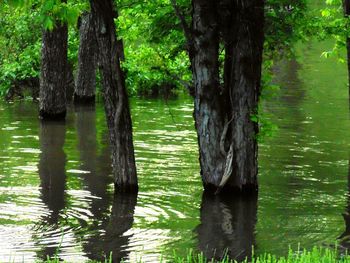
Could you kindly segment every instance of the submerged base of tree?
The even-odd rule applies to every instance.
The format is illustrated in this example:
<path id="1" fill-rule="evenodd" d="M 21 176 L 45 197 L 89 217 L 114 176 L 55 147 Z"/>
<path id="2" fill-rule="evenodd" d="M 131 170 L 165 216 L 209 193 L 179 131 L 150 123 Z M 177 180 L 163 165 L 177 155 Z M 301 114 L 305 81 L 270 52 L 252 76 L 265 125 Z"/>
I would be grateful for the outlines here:
<path id="1" fill-rule="evenodd" d="M 204 184 L 204 188 L 206 193 L 217 194 L 231 196 L 253 196 L 258 195 L 258 185 L 252 184 L 247 184 L 242 186 L 241 188 L 237 186 L 228 185 L 228 184 L 223 187 L 224 188 L 219 188 L 215 185 L 211 184 Z"/>
<path id="2" fill-rule="evenodd" d="M 115 192 L 118 194 L 119 193 L 136 193 L 134 194 L 138 193 L 138 185 L 136 184 L 120 185 L 116 183 L 114 184 L 115 188 Z"/>
<path id="3" fill-rule="evenodd" d="M 55 121 L 64 120 L 66 116 L 66 111 L 58 113 L 52 113 L 41 110 L 40 109 L 39 114 L 40 119 L 45 120 L 53 120 Z"/>
<path id="4" fill-rule="evenodd" d="M 75 93 L 74 92 L 73 98 L 74 104 L 86 105 L 90 105 L 95 104 L 95 100 L 96 96 L 95 95 L 91 96 L 80 96 Z"/>

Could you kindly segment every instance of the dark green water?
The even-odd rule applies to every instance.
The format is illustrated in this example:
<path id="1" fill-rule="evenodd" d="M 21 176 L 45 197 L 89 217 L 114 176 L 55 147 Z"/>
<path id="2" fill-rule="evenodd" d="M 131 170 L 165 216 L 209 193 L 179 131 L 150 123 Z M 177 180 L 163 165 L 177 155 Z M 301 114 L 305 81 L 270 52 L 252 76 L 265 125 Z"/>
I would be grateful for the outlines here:
<path id="1" fill-rule="evenodd" d="M 110 165 L 107 133 L 102 105 L 98 104 L 95 109 L 83 108 L 70 108 L 66 123 L 51 123 L 41 124 L 37 118 L 37 105 L 30 102 L 20 102 L 12 104 L 0 103 L 0 262 L 31 261 L 57 253 L 61 259 L 77 262 L 89 259 L 102 259 L 105 253 L 112 251 L 116 259 L 123 257 L 132 261 L 141 257 L 148 262 L 157 262 L 161 256 L 169 258 L 176 249 L 180 255 L 185 254 L 187 249 L 201 250 L 208 255 L 220 255 L 226 247 L 231 255 L 241 258 L 248 254 L 251 246 L 255 246 L 256 253 L 271 252 L 281 255 L 286 253 L 289 245 L 309 248 L 315 245 L 329 246 L 338 240 L 343 246 L 347 246 L 346 238 L 338 239 L 350 227 L 350 222 L 346 223 L 342 214 L 350 211 L 348 202 L 349 156 L 350 129 L 347 81 L 345 66 L 334 61 L 321 59 L 319 54 L 332 45 L 312 43 L 299 47 L 296 59 L 278 63 L 275 70 L 275 81 L 282 86 L 280 96 L 264 101 L 264 110 L 271 115 L 271 120 L 280 127 L 274 137 L 265 139 L 260 145 L 260 191 L 258 200 L 219 199 L 203 196 L 199 172 L 196 138 L 192 116 L 192 103 L 190 97 L 170 101 L 133 99 L 132 108 L 137 165 L 139 177 L 140 189 L 138 196 L 114 196 Z"/>

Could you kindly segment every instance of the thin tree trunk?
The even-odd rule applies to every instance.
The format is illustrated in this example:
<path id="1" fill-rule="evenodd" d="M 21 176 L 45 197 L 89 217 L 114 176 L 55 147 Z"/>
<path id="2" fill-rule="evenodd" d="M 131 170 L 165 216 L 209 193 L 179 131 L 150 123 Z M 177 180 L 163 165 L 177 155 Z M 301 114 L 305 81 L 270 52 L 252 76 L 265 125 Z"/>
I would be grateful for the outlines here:
<path id="1" fill-rule="evenodd" d="M 128 98 L 125 83 L 124 74 L 120 65 L 120 55 L 118 52 L 118 47 L 116 34 L 116 30 L 114 22 L 115 14 L 112 0 L 90 0 L 92 12 L 95 21 L 98 47 L 99 51 L 99 60 L 101 68 L 103 87 L 103 92 L 107 124 L 109 129 L 112 154 L 112 162 L 115 179 L 115 185 L 117 190 L 122 191 L 137 191 L 138 187 L 132 133 L 132 126 Z"/>
<path id="2" fill-rule="evenodd" d="M 72 64 L 68 62 L 67 65 L 66 85 L 66 99 L 67 103 L 70 103 L 72 101 L 75 88 L 75 85 L 73 71 L 73 66 Z"/>
<path id="3" fill-rule="evenodd" d="M 79 30 L 80 40 L 78 59 L 78 70 L 76 82 L 76 86 L 74 94 L 74 102 L 76 103 L 91 104 L 95 104 L 96 75 L 97 61 L 97 43 L 95 30 L 95 26 L 92 14 L 88 13 L 82 16 Z"/>
<path id="4" fill-rule="evenodd" d="M 68 30 L 67 25 L 57 21 L 53 31 L 45 30 L 43 32 L 41 58 L 40 98 L 39 108 L 39 114 L 42 119 L 64 119 L 66 115 L 66 92 L 67 52 Z"/>
<path id="5" fill-rule="evenodd" d="M 195 122 L 198 136 L 199 150 L 202 180 L 205 188 L 212 189 L 216 188 L 219 184 L 224 170 L 225 157 L 220 150 L 220 140 L 224 126 L 225 120 L 225 113 L 223 109 L 221 92 L 219 82 L 219 73 L 218 50 L 219 46 L 218 21 L 217 7 L 215 1 L 207 0 L 193 0 L 193 33 L 194 53 L 192 65 L 195 88 Z"/>

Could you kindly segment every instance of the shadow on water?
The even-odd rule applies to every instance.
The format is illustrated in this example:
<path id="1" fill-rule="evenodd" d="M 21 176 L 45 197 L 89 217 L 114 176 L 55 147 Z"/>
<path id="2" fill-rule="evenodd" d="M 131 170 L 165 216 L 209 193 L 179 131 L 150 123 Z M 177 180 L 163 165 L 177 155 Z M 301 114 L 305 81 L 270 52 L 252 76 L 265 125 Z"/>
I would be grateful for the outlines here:
<path id="1" fill-rule="evenodd" d="M 64 122 L 41 122 L 39 136 L 41 153 L 38 168 L 39 172 L 41 193 L 40 197 L 49 210 L 49 212 L 41 217 L 40 222 L 36 224 L 39 243 L 43 240 L 49 240 L 52 233 L 49 229 L 52 228 L 59 228 L 60 213 L 65 207 L 65 195 L 66 173 L 65 174 L 66 156 L 63 148 L 65 141 L 66 126 Z M 38 245 L 43 248 L 39 253 L 38 257 L 45 260 L 47 256 L 51 257 L 55 255 L 58 245 L 47 243 Z"/>
<path id="2" fill-rule="evenodd" d="M 200 212 L 200 217 L 201 223 L 196 229 L 199 241 L 199 248 L 207 258 L 221 260 L 226 254 L 229 258 L 241 261 L 246 258 L 251 259 L 252 253 L 252 247 L 255 246 L 255 227 L 257 219 L 257 196 L 253 197 L 240 197 L 216 196 L 203 192 L 202 201 Z"/>

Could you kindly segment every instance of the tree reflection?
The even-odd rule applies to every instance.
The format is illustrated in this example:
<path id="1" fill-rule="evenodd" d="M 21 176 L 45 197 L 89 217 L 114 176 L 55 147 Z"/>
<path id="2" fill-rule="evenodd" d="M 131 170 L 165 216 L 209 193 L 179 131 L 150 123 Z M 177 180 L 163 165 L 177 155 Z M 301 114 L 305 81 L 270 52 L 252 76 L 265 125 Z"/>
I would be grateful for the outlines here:
<path id="1" fill-rule="evenodd" d="M 108 191 L 108 187 L 113 181 L 110 155 L 110 151 L 108 145 L 103 148 L 100 155 L 98 152 L 97 133 L 96 112 L 94 106 L 79 106 L 75 108 L 76 120 L 76 126 L 78 138 L 78 149 L 80 153 L 81 170 L 89 172 L 81 175 L 85 187 L 93 196 L 99 198 L 93 198 L 90 205 L 91 219 L 84 228 L 75 233 L 82 241 L 83 249 L 89 259 L 94 260 L 102 261 L 111 254 L 113 258 L 113 262 L 119 262 L 128 256 L 128 252 L 124 249 L 128 244 L 130 237 L 124 234 L 132 227 L 134 212 L 137 200 L 137 195 L 119 194 L 114 196 Z"/>
<path id="2" fill-rule="evenodd" d="M 236 196 L 232 197 L 211 195 L 205 192 L 203 192 L 200 214 L 201 224 L 198 226 L 197 231 L 199 242 L 199 248 L 207 258 L 220 260 L 226 255 L 232 259 L 240 261 L 246 258 L 250 259 L 252 254 L 252 248 L 255 243 L 255 227 L 257 219 L 257 196 L 253 197 L 240 197 Z"/>
<path id="3" fill-rule="evenodd" d="M 59 240 L 59 224 L 60 212 L 65 208 L 65 196 L 66 172 L 65 174 L 66 156 L 63 148 L 65 141 L 66 126 L 64 122 L 41 122 L 39 135 L 41 155 L 38 166 L 40 181 L 40 187 L 41 195 L 40 197 L 49 210 L 49 213 L 42 216 L 36 226 L 39 237 L 37 242 L 43 242 L 43 240 L 49 240 L 51 236 L 56 234 L 56 236 Z M 45 244 L 38 244 L 43 249 L 38 254 L 39 258 L 44 259 L 54 256 L 60 243 L 56 239 L 51 242 L 45 241 Z"/>
<path id="4" fill-rule="evenodd" d="M 103 148 L 100 156 L 98 155 L 97 132 L 96 115 L 95 106 L 75 106 L 76 121 L 76 125 L 78 140 L 78 148 L 80 155 L 80 160 L 81 162 L 80 169 L 89 173 L 81 175 L 85 187 L 89 190 L 92 196 L 99 197 L 92 199 L 90 210 L 92 212 L 94 220 L 100 220 L 108 210 L 111 202 L 111 195 L 108 191 L 108 185 L 113 182 L 113 178 L 110 176 L 112 172 L 110 156 L 110 151 L 108 147 Z"/>
<path id="5" fill-rule="evenodd" d="M 340 249 L 343 250 L 349 250 L 350 248 L 350 160 L 349 158 L 348 165 L 348 185 L 347 202 L 346 211 L 342 214 L 344 219 L 345 224 L 345 228 L 344 232 L 337 238 L 340 240 Z"/>
<path id="6" fill-rule="evenodd" d="M 114 196 L 111 214 L 110 218 L 101 223 L 101 227 L 98 229 L 99 235 L 93 235 L 89 238 L 87 243 L 84 247 L 84 249 L 89 255 L 89 259 L 102 261 L 107 257 L 112 256 L 113 262 L 121 262 L 122 260 L 127 258 L 129 253 L 126 248 L 128 246 L 131 235 L 126 233 L 132 226 L 134 219 L 134 212 L 137 201 L 137 194 L 131 194 L 121 193 Z"/>

